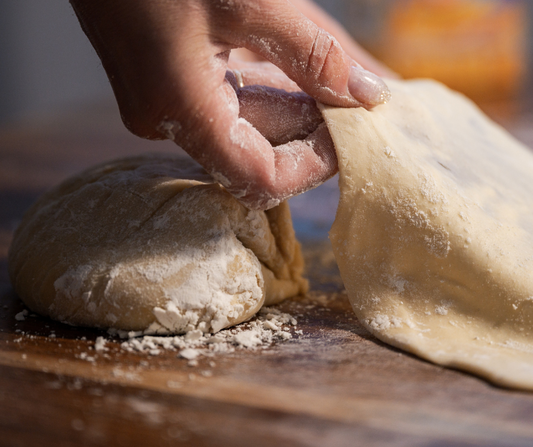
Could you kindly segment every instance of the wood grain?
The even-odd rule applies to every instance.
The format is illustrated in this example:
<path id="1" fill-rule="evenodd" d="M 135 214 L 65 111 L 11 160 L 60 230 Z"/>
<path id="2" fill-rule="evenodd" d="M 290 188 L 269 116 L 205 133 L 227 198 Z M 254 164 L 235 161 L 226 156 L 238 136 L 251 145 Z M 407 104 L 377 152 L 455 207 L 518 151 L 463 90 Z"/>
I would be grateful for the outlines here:
<path id="1" fill-rule="evenodd" d="M 112 110 L 91 111 L 0 133 L 0 412 L 0 446 L 79 446 L 145 446 L 162 445 L 220 446 L 357 446 L 533 446 L 533 394 L 500 389 L 472 376 L 433 365 L 382 344 L 361 327 L 351 311 L 327 241 L 308 243 L 304 247 L 311 287 L 310 295 L 285 302 L 279 308 L 297 317 L 298 324 L 292 340 L 275 343 L 266 350 L 238 350 L 233 353 L 200 359 L 198 366 L 191 366 L 174 351 L 164 351 L 161 355 L 133 354 L 120 349 L 120 339 L 110 339 L 108 352 L 94 352 L 94 341 L 101 331 L 67 326 L 33 315 L 20 322 L 14 318 L 24 307 L 12 290 L 7 275 L 7 251 L 15 224 L 38 194 L 78 170 L 117 156 L 154 150 L 175 150 L 167 144 L 145 142 L 125 133 Z M 94 363 L 79 357 L 83 352 L 95 357 Z"/>

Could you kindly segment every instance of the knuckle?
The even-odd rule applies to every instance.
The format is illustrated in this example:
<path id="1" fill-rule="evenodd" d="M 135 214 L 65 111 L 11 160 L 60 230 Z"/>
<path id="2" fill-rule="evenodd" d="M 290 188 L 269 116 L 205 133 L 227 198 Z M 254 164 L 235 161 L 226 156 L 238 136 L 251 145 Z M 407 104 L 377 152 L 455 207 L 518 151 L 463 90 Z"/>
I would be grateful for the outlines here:
<path id="1" fill-rule="evenodd" d="M 229 0 L 213 0 L 208 2 L 208 19 L 213 30 L 221 35 L 226 37 L 231 33 L 233 39 L 240 41 L 244 38 L 244 34 L 238 31 L 245 29 L 250 22 L 260 20 L 262 17 L 257 7 L 253 2 Z"/>
<path id="2" fill-rule="evenodd" d="M 342 53 L 342 49 L 334 37 L 322 29 L 319 29 L 314 37 L 307 63 L 306 69 L 307 75 L 322 84 L 327 84 L 329 71 L 331 66 L 334 62 Z"/>

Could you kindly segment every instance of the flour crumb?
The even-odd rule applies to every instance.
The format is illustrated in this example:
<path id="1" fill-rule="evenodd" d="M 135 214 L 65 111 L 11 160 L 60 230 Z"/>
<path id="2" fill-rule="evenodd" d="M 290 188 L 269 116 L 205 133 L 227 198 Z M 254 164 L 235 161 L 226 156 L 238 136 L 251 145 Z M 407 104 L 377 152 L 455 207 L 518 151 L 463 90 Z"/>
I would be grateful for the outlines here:
<path id="1" fill-rule="evenodd" d="M 113 377 L 125 379 L 125 380 L 135 382 L 140 382 L 141 380 L 140 376 L 138 374 L 120 369 L 121 368 L 117 367 L 112 370 L 111 374 Z"/>
<path id="2" fill-rule="evenodd" d="M 100 352 L 108 351 L 110 349 L 105 346 L 107 342 L 107 341 L 104 337 L 100 336 L 98 337 L 97 337 L 95 342 L 94 349 L 95 351 Z"/>
<path id="3" fill-rule="evenodd" d="M 188 360 L 193 360 L 197 358 L 200 354 L 200 352 L 196 349 L 195 349 L 188 348 L 181 351 L 180 350 L 179 356 Z"/>
<path id="4" fill-rule="evenodd" d="M 81 360 L 87 361 L 93 363 L 97 360 L 96 359 L 94 356 L 90 356 L 88 353 L 84 352 L 83 352 L 78 355 L 75 356 Z"/>
<path id="5" fill-rule="evenodd" d="M 242 346 L 247 348 L 251 348 L 259 345 L 263 342 L 260 337 L 260 332 L 252 329 L 237 333 L 234 337 L 233 340 L 237 345 Z M 269 322 L 268 323 L 270 329 L 277 329 L 276 326 Z"/>
<path id="6" fill-rule="evenodd" d="M 374 318 L 367 320 L 367 324 L 373 329 L 384 330 L 396 327 L 400 327 L 402 325 L 402 321 L 400 318 L 393 316 L 389 317 L 388 315 L 376 314 Z"/>
<path id="7" fill-rule="evenodd" d="M 27 309 L 25 309 L 15 315 L 15 320 L 18 321 L 25 321 L 27 316 L 29 315 L 29 313 Z"/>
<path id="8" fill-rule="evenodd" d="M 393 150 L 388 146 L 387 145 L 384 149 L 384 151 L 385 155 L 389 158 L 395 158 L 396 156 Z"/>
<path id="9" fill-rule="evenodd" d="M 447 307 L 443 306 L 436 306 L 435 308 L 435 312 L 436 314 L 444 316 L 448 314 L 448 310 Z"/>

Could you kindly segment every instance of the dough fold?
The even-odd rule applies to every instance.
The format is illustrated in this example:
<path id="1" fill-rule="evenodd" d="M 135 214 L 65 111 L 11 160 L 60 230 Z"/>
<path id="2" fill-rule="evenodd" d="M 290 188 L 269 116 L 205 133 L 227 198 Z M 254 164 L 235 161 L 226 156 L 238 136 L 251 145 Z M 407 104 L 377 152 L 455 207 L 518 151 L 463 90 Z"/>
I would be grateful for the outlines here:
<path id="1" fill-rule="evenodd" d="M 307 281 L 302 277 L 303 259 L 293 231 L 289 207 L 286 203 L 266 212 L 248 210 L 208 176 L 197 164 L 182 157 L 150 155 L 119 160 L 88 170 L 66 181 L 40 198 L 27 212 L 15 234 L 9 253 L 9 274 L 16 292 L 31 310 L 68 324 L 154 333 L 183 333 L 195 329 L 213 333 L 251 318 L 264 305 L 270 305 L 307 290 Z"/>
<path id="2" fill-rule="evenodd" d="M 388 81 L 393 93 L 391 102 L 368 111 L 363 108 L 343 109 L 320 106 L 338 152 L 341 199 L 330 236 L 343 280 L 353 307 L 360 321 L 381 340 L 436 363 L 473 372 L 497 384 L 533 390 L 533 195 L 533 154 L 487 118 L 466 98 L 433 81 L 414 81 Z"/>

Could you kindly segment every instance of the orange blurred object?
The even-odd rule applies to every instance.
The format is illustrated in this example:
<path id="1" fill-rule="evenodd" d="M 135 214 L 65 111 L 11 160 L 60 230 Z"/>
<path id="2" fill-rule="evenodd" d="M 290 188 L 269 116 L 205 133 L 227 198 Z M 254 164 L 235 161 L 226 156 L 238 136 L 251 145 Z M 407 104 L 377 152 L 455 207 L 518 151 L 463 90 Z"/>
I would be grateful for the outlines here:
<path id="1" fill-rule="evenodd" d="M 376 55 L 405 78 L 422 77 L 434 78 L 463 93 L 480 103 L 497 100 L 516 98 L 524 82 L 527 66 L 526 47 L 528 26 L 526 4 L 522 1 L 470 0 L 399 0 L 392 2 L 386 22 L 383 44 Z"/>

